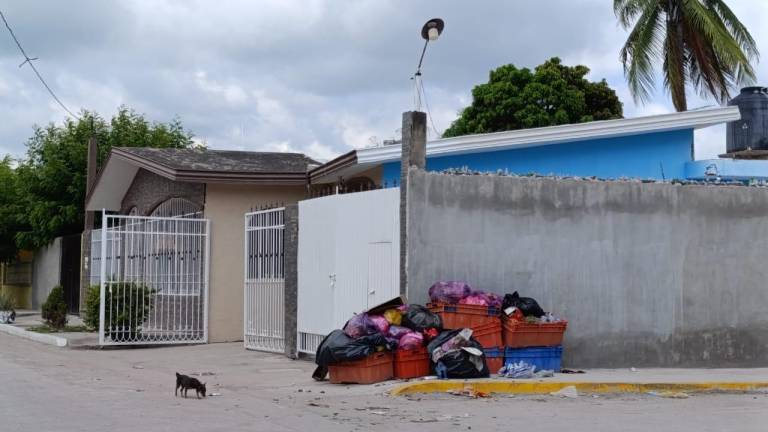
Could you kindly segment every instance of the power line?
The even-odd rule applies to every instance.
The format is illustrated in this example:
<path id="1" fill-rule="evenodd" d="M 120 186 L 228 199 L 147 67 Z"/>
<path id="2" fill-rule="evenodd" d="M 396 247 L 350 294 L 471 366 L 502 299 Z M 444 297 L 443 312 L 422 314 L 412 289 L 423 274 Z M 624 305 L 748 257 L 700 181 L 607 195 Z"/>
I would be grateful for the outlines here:
<path id="1" fill-rule="evenodd" d="M 415 82 L 416 91 L 418 94 L 418 100 L 419 102 L 417 110 L 419 110 L 421 105 L 421 101 L 423 100 L 426 110 L 429 121 L 436 139 L 439 139 L 441 136 L 435 124 L 429 105 L 427 98 L 426 91 L 422 80 L 420 75 L 416 77 Z"/>
<path id="2" fill-rule="evenodd" d="M 18 66 L 21 67 L 28 63 L 37 77 L 53 98 L 68 114 L 77 119 L 81 119 L 65 106 L 65 105 L 57 96 L 44 79 L 33 63 L 38 58 L 30 58 L 25 51 L 18 40 L 1 10 L 0 12 L 0 17 L 5 25 L 5 26 L 25 59 L 24 62 Z"/>

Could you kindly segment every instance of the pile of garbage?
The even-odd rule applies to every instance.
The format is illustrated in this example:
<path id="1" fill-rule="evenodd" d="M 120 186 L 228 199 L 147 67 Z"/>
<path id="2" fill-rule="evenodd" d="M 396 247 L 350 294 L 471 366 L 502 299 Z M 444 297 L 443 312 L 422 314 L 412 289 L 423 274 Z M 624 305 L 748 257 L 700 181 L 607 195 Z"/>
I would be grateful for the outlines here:
<path id="1" fill-rule="evenodd" d="M 464 281 L 442 281 L 434 284 L 428 290 L 430 301 L 427 305 L 407 304 L 403 298 L 398 298 L 354 316 L 339 330 L 334 330 L 319 344 L 315 360 L 318 366 L 312 376 L 317 380 L 324 380 L 330 371 L 332 383 L 370 383 L 392 378 L 408 378 L 435 374 L 439 378 L 483 378 L 495 372 L 511 378 L 544 377 L 560 371 L 561 345 L 567 322 L 551 313 L 545 312 L 535 299 L 521 296 L 518 292 L 501 296 L 492 292 L 475 289 Z"/>
<path id="2" fill-rule="evenodd" d="M 416 304 L 405 304 L 384 310 L 382 314 L 366 313 L 357 314 L 345 324 L 343 330 L 333 330 L 321 343 L 317 351 L 315 361 L 318 366 L 313 374 L 315 380 L 324 380 L 328 374 L 329 366 L 363 359 L 374 353 L 386 351 L 395 352 L 425 350 L 436 374 L 444 378 L 471 378 L 488 377 L 489 373 L 481 345 L 473 338 L 471 329 L 444 330 L 440 316 L 424 306 Z"/>

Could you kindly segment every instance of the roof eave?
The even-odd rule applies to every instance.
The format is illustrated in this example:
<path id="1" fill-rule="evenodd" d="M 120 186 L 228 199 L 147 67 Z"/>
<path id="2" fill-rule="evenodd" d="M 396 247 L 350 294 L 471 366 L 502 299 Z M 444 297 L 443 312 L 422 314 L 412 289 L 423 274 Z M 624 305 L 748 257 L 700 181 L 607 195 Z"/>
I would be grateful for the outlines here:
<path id="1" fill-rule="evenodd" d="M 694 129 L 741 119 L 738 107 L 719 107 L 719 108 L 626 119 L 600 121 L 567 125 L 465 136 L 435 140 L 427 143 L 427 155 L 432 156 L 501 150 L 509 148 L 525 148 L 566 142 L 615 137 L 630 135 L 677 130 L 689 128 Z M 381 163 L 399 160 L 401 156 L 401 146 L 388 146 L 384 147 L 357 150 L 357 163 Z"/>

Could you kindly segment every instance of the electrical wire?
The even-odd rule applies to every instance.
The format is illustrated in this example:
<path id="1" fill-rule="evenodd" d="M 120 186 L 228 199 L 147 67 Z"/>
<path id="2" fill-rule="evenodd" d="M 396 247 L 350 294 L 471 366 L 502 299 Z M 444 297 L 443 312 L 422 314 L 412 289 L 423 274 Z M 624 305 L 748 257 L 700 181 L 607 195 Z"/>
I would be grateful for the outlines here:
<path id="1" fill-rule="evenodd" d="M 428 101 L 425 88 L 421 76 L 418 76 L 415 84 L 417 88 L 416 90 L 419 94 L 419 103 L 423 100 L 432 130 L 434 134 L 436 139 L 439 139 L 441 136 L 435 124 Z M 420 108 L 421 103 L 418 107 Z"/>
<path id="2" fill-rule="evenodd" d="M 47 90 L 52 97 L 58 104 L 61 108 L 65 110 L 68 114 L 79 120 L 81 119 L 69 109 L 66 106 L 57 96 L 44 79 L 33 63 L 38 58 L 30 58 L 25 51 L 11 28 L 2 11 L 0 11 L 0 17 L 4 24 L 23 56 L 25 60 L 19 67 L 29 64 L 32 69 L 39 80 Z"/>

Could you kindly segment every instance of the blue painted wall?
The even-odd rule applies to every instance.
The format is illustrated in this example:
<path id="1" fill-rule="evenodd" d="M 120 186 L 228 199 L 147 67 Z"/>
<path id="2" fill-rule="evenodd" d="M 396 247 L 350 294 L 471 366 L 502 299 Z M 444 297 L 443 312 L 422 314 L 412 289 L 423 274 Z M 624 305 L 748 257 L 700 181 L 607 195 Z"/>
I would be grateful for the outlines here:
<path id="1" fill-rule="evenodd" d="M 427 169 L 437 171 L 452 168 L 468 167 L 473 170 L 491 172 L 504 169 L 517 174 L 537 173 L 542 175 L 595 176 L 606 179 L 624 177 L 647 179 L 662 179 L 662 165 L 665 179 L 686 179 L 685 164 L 691 161 L 693 141 L 693 129 L 655 133 L 623 137 L 581 141 L 537 147 L 436 157 L 427 157 Z M 400 179 L 400 161 L 383 164 L 383 180 L 389 184 Z"/>
<path id="2" fill-rule="evenodd" d="M 691 179 L 710 179 L 714 177 L 719 177 L 725 179 L 743 180 L 756 179 L 764 179 L 768 178 L 768 160 L 744 160 L 722 159 L 708 159 L 689 162 L 685 164 L 686 174 L 686 178 Z M 708 170 L 711 175 L 707 175 Z"/>

